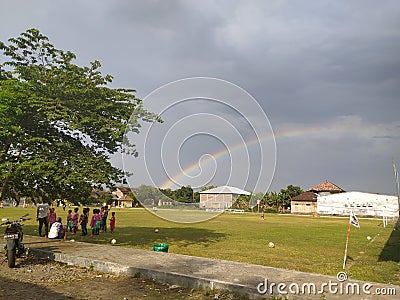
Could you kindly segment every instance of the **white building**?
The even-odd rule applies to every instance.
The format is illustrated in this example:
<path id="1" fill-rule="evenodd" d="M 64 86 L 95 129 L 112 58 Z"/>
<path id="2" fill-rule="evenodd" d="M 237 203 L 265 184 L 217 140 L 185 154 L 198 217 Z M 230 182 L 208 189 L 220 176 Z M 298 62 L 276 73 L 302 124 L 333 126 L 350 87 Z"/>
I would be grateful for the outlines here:
<path id="1" fill-rule="evenodd" d="M 223 210 L 230 208 L 236 199 L 241 195 L 248 195 L 252 194 L 248 192 L 235 187 L 227 186 L 223 186 L 200 192 L 200 208 L 222 209 Z"/>
<path id="2" fill-rule="evenodd" d="M 356 215 L 373 216 L 382 216 L 395 217 L 399 215 L 399 205 L 397 196 L 351 191 L 353 192 L 347 192 L 317 197 L 317 208 L 318 214 L 339 215 L 348 215 L 352 210 Z"/>

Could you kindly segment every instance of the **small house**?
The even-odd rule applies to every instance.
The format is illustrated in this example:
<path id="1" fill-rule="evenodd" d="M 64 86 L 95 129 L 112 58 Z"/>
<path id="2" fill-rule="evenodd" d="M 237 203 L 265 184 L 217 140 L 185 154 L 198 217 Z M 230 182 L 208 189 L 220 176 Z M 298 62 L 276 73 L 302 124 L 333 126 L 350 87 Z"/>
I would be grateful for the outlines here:
<path id="1" fill-rule="evenodd" d="M 132 208 L 133 206 L 133 201 L 134 201 L 131 197 L 127 195 L 123 195 L 123 196 L 117 199 L 116 202 L 116 206 L 124 208 Z"/>
<path id="2" fill-rule="evenodd" d="M 310 191 L 306 191 L 291 199 L 291 213 L 298 214 L 313 214 L 317 213 L 317 194 L 314 192 Z"/>
<path id="3" fill-rule="evenodd" d="M 313 215 L 318 213 L 318 207 L 317 203 L 318 197 L 341 193 L 345 192 L 343 189 L 332 183 L 326 180 L 318 185 L 312 187 L 305 192 L 291 199 L 291 213 L 296 214 L 311 214 Z"/>
<path id="4" fill-rule="evenodd" d="M 122 207 L 133 207 L 134 205 L 134 200 L 131 196 L 132 194 L 134 195 L 137 191 L 128 187 L 117 187 L 115 191 L 113 192 L 112 193 L 115 206 Z"/>

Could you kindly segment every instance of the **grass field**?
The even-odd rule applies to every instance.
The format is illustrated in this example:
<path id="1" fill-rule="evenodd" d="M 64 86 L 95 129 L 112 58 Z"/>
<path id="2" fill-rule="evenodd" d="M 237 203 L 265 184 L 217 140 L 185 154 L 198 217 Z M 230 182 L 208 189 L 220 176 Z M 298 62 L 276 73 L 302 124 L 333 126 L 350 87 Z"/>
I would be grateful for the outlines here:
<path id="1" fill-rule="evenodd" d="M 195 224 L 180 224 L 163 220 L 143 209 L 113 209 L 116 213 L 116 231 L 112 234 L 108 232 L 95 237 L 67 236 L 76 240 L 97 243 L 109 243 L 112 238 L 116 239 L 119 246 L 151 250 L 154 243 L 164 242 L 170 244 L 169 252 L 190 255 L 237 261 L 322 274 L 335 275 L 341 271 L 348 224 L 348 218 L 334 218 L 267 214 L 263 222 L 258 214 L 223 214 L 209 221 Z M 390 283 L 400 285 L 400 231 L 391 226 L 383 228 L 381 220 L 360 219 L 360 230 L 352 226 L 349 245 L 346 271 L 351 278 L 375 282 Z M 28 211 L 33 219 L 25 223 L 24 233 L 37 235 L 36 211 L 32 208 L 5 208 L 0 211 L 0 217 L 17 217 Z M 67 212 L 57 207 L 56 212 L 65 221 Z M 275 242 L 275 248 L 268 248 L 269 241 Z M 367 241 L 367 235 L 373 239 Z M 160 231 L 155 234 L 156 227 Z"/>

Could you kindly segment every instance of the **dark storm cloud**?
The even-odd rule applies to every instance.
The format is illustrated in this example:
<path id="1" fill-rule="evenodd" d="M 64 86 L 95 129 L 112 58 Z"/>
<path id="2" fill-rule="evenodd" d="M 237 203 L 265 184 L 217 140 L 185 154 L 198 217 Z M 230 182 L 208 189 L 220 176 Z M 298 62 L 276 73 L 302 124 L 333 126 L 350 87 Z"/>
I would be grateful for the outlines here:
<path id="1" fill-rule="evenodd" d="M 400 106 L 400 15 L 400 4 L 397 0 L 379 3 L 374 1 L 159 1 L 4 1 L 0 15 L 0 39 L 4 40 L 32 27 L 39 28 L 59 48 L 68 49 L 77 54 L 79 64 L 85 64 L 97 58 L 102 62 L 104 72 L 115 76 L 114 86 L 137 88 L 139 97 L 144 97 L 154 89 L 173 80 L 194 76 L 218 77 L 239 85 L 255 97 L 269 117 L 277 136 L 278 166 L 273 188 L 278 189 L 287 184 L 296 183 L 306 188 L 326 179 L 337 178 L 344 181 L 346 188 L 366 190 L 372 183 L 373 191 L 392 192 L 390 162 L 393 157 L 400 161 L 399 140 L 397 136 Z M 319 136 L 315 140 L 307 132 L 319 127 L 339 128 L 344 121 L 349 119 L 355 139 L 342 134 Z M 294 135 L 282 140 L 285 132 L 294 131 L 304 132 L 301 137 Z M 304 179 L 303 170 L 310 170 L 309 180 Z M 347 173 L 339 165 L 345 165 L 352 171 Z M 310 161 L 319 162 L 310 169 Z M 366 135 L 364 128 L 372 132 Z"/>

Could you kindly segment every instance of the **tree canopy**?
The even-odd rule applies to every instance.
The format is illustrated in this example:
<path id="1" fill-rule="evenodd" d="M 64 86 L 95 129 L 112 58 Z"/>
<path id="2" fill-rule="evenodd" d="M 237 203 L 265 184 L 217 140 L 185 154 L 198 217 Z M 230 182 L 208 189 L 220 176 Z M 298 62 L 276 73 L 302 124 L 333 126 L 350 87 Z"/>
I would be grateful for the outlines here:
<path id="1" fill-rule="evenodd" d="M 92 188 L 110 187 L 123 181 L 125 175 L 123 171 L 111 165 L 109 161 L 110 155 L 122 150 L 123 135 L 127 129 L 139 133 L 140 121 L 161 121 L 157 116 L 143 109 L 141 102 L 135 95 L 135 89 L 109 88 L 114 78 L 110 75 L 103 75 L 100 70 L 101 65 L 99 61 L 92 61 L 89 66 L 79 66 L 73 63 L 76 56 L 71 52 L 58 49 L 50 43 L 48 38 L 36 29 L 29 29 L 16 38 L 10 38 L 7 44 L 0 41 L 0 48 L 3 52 L 3 63 L 0 67 L 0 199 L 11 198 L 19 202 L 20 197 L 27 197 L 35 201 L 39 199 L 46 201 L 57 199 L 66 199 L 76 203 L 89 197 Z M 123 149 L 133 155 L 138 156 L 133 144 Z"/>
<path id="2" fill-rule="evenodd" d="M 275 192 L 271 192 L 254 194 L 253 198 L 260 200 L 260 206 L 250 206 L 250 202 L 251 196 L 246 196 L 242 195 L 236 199 L 235 203 L 233 204 L 232 208 L 238 208 L 247 210 L 257 208 L 263 211 L 266 210 L 282 211 L 286 208 L 290 207 L 291 198 L 295 197 L 304 191 L 298 186 L 289 185 L 286 189 L 281 189 L 279 193 Z"/>
<path id="3" fill-rule="evenodd" d="M 282 205 L 285 206 L 290 206 L 291 198 L 293 198 L 303 193 L 303 190 L 298 186 L 288 185 L 286 189 L 282 189 L 281 188 L 280 193 L 282 196 Z"/>
<path id="4" fill-rule="evenodd" d="M 174 190 L 169 189 L 159 189 L 164 195 L 170 199 L 180 202 L 187 203 L 196 203 L 200 202 L 200 196 L 199 192 L 194 191 L 190 185 L 186 185 L 188 186 L 183 186 L 178 189 Z"/>

